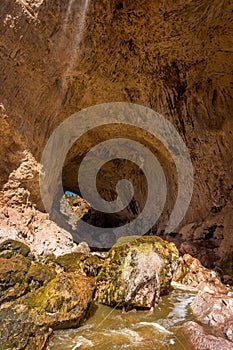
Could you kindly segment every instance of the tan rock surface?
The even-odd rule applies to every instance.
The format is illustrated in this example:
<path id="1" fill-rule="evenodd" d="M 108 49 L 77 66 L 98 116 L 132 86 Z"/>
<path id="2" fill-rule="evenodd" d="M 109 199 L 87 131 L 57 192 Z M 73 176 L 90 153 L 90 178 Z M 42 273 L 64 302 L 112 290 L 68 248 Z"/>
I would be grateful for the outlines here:
<path id="1" fill-rule="evenodd" d="M 219 336 L 215 336 L 211 334 L 208 334 L 206 330 L 200 325 L 192 321 L 188 321 L 190 322 L 185 322 L 182 326 L 182 330 L 192 345 L 193 349 L 194 350 L 231 350 L 232 348 L 232 342 Z"/>
<path id="2" fill-rule="evenodd" d="M 229 295 L 228 296 L 219 294 L 220 295 L 212 295 L 208 293 L 204 293 L 202 292 L 197 295 L 192 302 L 191 305 L 192 310 L 198 321 L 207 324 L 215 329 L 220 332 L 226 335 L 229 339 L 229 340 L 233 341 L 233 297 Z"/>
<path id="3" fill-rule="evenodd" d="M 219 293 L 225 294 L 229 291 L 225 285 L 223 285 L 217 272 L 208 269 L 203 266 L 202 265 L 199 260 L 194 258 L 190 254 L 185 254 L 179 261 L 178 267 L 173 275 L 173 281 L 204 291 L 214 294 Z"/>
<path id="4" fill-rule="evenodd" d="M 52 1 L 34 0 L 29 1 L 11 0 L 0 4 L 0 49 L 1 65 L 0 86 L 2 117 L 0 125 L 1 135 L 1 166 L 0 181 L 3 186 L 1 197 L 2 206 L 9 208 L 8 223 L 4 218 L 2 231 L 13 236 L 30 235 L 21 231 L 26 227 L 17 228 L 18 216 L 26 217 L 25 205 L 41 209 L 38 182 L 39 160 L 47 139 L 56 126 L 72 114 L 86 107 L 105 102 L 124 101 L 136 103 L 149 107 L 160 113 L 173 123 L 188 147 L 193 162 L 195 177 L 193 196 L 189 210 L 180 227 L 192 223 L 199 225 L 203 232 L 212 220 L 223 220 L 223 238 L 217 237 L 216 262 L 233 250 L 232 223 L 232 119 L 231 76 L 232 68 L 232 35 L 230 2 L 222 0 L 149 2 L 145 1 L 86 1 L 86 18 L 81 18 L 80 2 L 75 2 L 69 9 L 67 1 Z M 107 130 L 93 132 L 88 140 L 84 137 L 71 151 L 64 165 L 64 188 L 77 191 L 75 166 L 89 147 L 106 138 L 117 136 L 117 130 L 111 127 Z M 169 185 L 169 195 L 164 214 L 158 224 L 158 229 L 163 229 L 167 213 L 171 212 L 176 192 L 176 186 L 173 174 L 174 168 L 163 147 L 141 133 L 126 129 L 122 136 L 131 137 L 143 142 L 157 154 L 166 173 Z M 141 176 L 136 177 L 131 167 L 127 163 L 124 172 L 137 183 L 135 191 L 142 200 L 146 196 Z M 112 194 L 110 186 L 116 181 L 114 171 L 108 171 L 109 198 Z M 59 235 L 59 229 L 42 217 L 40 223 L 45 221 L 49 231 Z M 25 164 L 25 155 L 32 160 L 34 170 L 29 172 Z M 131 219 L 135 214 L 130 209 L 123 215 Z M 106 185 L 106 180 L 99 182 L 100 189 Z M 125 217 L 118 217 L 117 221 L 124 221 Z M 17 172 L 21 181 L 14 179 Z M 34 236 L 38 236 L 37 230 L 33 228 Z M 17 211 L 11 212 L 12 206 Z M 226 206 L 229 214 L 225 213 Z"/>

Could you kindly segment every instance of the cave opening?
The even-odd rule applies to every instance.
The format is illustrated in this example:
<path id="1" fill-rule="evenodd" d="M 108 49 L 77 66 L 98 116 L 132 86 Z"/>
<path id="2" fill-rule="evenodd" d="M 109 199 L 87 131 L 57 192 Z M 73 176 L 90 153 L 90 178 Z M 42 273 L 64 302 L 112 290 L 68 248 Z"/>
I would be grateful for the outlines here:
<path id="1" fill-rule="evenodd" d="M 75 224 L 81 219 L 85 222 L 96 227 L 109 228 L 120 227 L 134 220 L 141 212 L 145 204 L 147 196 L 147 182 L 145 176 L 140 168 L 135 164 L 126 160 L 119 159 L 115 159 L 112 161 L 107 163 L 101 169 L 97 175 L 97 188 L 100 195 L 103 198 L 107 201 L 112 201 L 116 199 L 118 195 L 116 191 L 116 187 L 119 180 L 128 178 L 128 180 L 132 182 L 134 188 L 140 188 L 140 191 L 134 193 L 133 197 L 125 208 L 116 213 L 108 213 L 95 209 L 82 195 L 79 190 L 78 194 L 66 189 L 64 195 L 60 201 L 60 209 L 61 213 L 67 216 L 68 223 L 75 229 Z"/>
<path id="2" fill-rule="evenodd" d="M 149 234 L 159 234 L 163 232 L 168 218 L 174 205 L 177 193 L 177 176 L 174 163 L 170 155 L 164 146 L 160 142 L 145 131 L 131 126 L 122 129 L 117 125 L 112 124 L 93 129 L 80 137 L 72 146 L 69 151 L 63 164 L 62 175 L 63 197 L 56 197 L 55 201 L 60 203 L 60 207 L 54 205 L 55 210 L 53 213 L 57 223 L 58 212 L 63 215 L 59 219 L 59 225 L 72 233 L 75 241 L 80 241 L 86 238 L 83 236 L 76 238 L 75 233 L 80 219 L 94 228 L 116 228 L 121 227 L 131 222 L 137 218 L 143 210 L 147 202 L 148 194 L 148 185 L 146 176 L 140 166 L 129 160 L 116 158 L 106 162 L 96 173 L 96 187 L 101 198 L 108 202 L 116 200 L 118 195 L 117 190 L 117 183 L 123 179 L 128 180 L 132 185 L 133 191 L 133 195 L 129 202 L 123 209 L 116 212 L 109 213 L 96 209 L 81 192 L 78 181 L 78 174 L 80 169 L 80 165 L 87 154 L 95 145 L 110 139 L 116 139 L 122 137 L 135 140 L 150 150 L 153 155 L 157 158 L 163 169 L 165 175 L 167 187 L 167 195 L 165 204 L 159 219 L 146 233 Z M 95 161 L 93 161 L 92 168 L 95 169 Z M 85 177 L 89 177 L 87 172 Z M 156 200 L 156 193 L 154 193 L 155 198 Z"/>

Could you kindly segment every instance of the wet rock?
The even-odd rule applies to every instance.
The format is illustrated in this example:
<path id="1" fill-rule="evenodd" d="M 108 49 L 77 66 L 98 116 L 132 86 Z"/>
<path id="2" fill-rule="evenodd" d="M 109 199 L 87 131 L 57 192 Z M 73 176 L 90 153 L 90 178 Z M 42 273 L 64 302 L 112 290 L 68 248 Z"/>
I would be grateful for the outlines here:
<path id="1" fill-rule="evenodd" d="M 233 343 L 221 337 L 212 335 L 207 333 L 202 326 L 192 321 L 191 321 L 184 323 L 182 326 L 182 330 L 183 332 L 190 342 L 194 350 L 232 350 L 233 348 Z"/>
<path id="2" fill-rule="evenodd" d="M 191 305 L 193 312 L 199 321 L 209 325 L 218 331 L 226 334 L 229 339 L 233 342 L 233 297 L 226 295 L 214 295 L 207 293 L 202 292 L 198 294 L 192 302 Z"/>
<path id="3" fill-rule="evenodd" d="M 29 253 L 30 252 L 30 248 L 26 245 L 21 242 L 14 240 L 9 239 L 1 243 L 0 244 L 0 258 L 11 258 L 12 256 L 20 254 L 26 257 Z"/>
<path id="4" fill-rule="evenodd" d="M 203 266 L 199 260 L 194 258 L 190 254 L 185 254 L 180 260 L 178 268 L 175 272 L 173 277 L 173 281 L 187 285 L 205 291 L 215 293 L 215 292 L 220 293 L 227 293 L 228 289 L 223 285 L 219 276 L 217 272 L 208 269 Z"/>
<path id="5" fill-rule="evenodd" d="M 98 257 L 94 255 L 92 255 L 84 261 L 82 268 L 83 273 L 87 276 L 92 276 L 96 277 L 98 274 L 103 264 L 103 261 Z"/>
<path id="6" fill-rule="evenodd" d="M 0 258 L 0 302 L 4 302 L 8 301 L 13 300 L 31 291 L 39 288 L 55 277 L 56 275 L 55 269 L 48 266 L 44 264 L 34 261 L 28 257 L 29 248 L 27 246 L 16 241 L 7 241 L 0 246 L 3 248 L 2 252 L 5 252 L 4 256 L 8 256 L 8 258 Z M 25 255 L 18 254 L 16 256 L 17 252 L 21 252 Z"/>
<path id="7" fill-rule="evenodd" d="M 33 262 L 31 265 L 27 274 L 27 281 L 30 286 L 30 289 L 37 289 L 51 280 L 56 277 L 56 272 L 51 268 L 47 266 L 44 264 L 36 262 Z"/>
<path id="8" fill-rule="evenodd" d="M 29 293 L 19 299 L 13 304 L 12 309 L 15 314 L 25 313 L 29 315 L 35 324 L 47 326 L 56 329 L 70 328 L 79 326 L 82 322 L 87 314 L 88 310 L 93 298 L 93 293 L 95 289 L 95 279 L 90 277 L 82 276 L 72 272 L 70 273 L 63 273 L 59 274 L 45 286 L 40 288 L 35 292 Z"/>
<path id="9" fill-rule="evenodd" d="M 173 272 L 177 266 L 178 256 L 178 252 L 174 244 L 167 242 L 156 236 L 144 236 L 142 237 L 126 237 L 119 239 L 116 245 L 111 249 L 106 257 L 104 264 L 97 277 L 98 284 L 96 297 L 99 302 L 113 306 L 117 305 L 121 306 L 151 308 L 157 304 L 160 294 L 168 293 Z"/>
<path id="10" fill-rule="evenodd" d="M 31 260 L 21 255 L 17 255 L 8 259 L 0 258 L 0 302 L 3 302 L 15 299 L 20 296 L 27 292 L 28 285 L 26 279 L 27 273 L 31 264 Z"/>
<path id="11" fill-rule="evenodd" d="M 59 256 L 55 261 L 56 263 L 62 267 L 65 272 L 80 272 L 81 268 L 80 264 L 81 264 L 82 259 L 86 258 L 85 257 L 82 253 L 78 253 L 77 252 L 73 253 L 70 253 Z"/>
<path id="12" fill-rule="evenodd" d="M 87 256 L 81 253 L 74 252 L 74 253 L 65 254 L 59 257 L 49 256 L 44 259 L 44 261 L 48 266 L 52 268 L 58 272 L 60 271 L 69 272 L 75 272 L 82 275 L 87 276 L 91 276 L 96 277 L 104 261 L 100 257 L 93 255 Z"/>
<path id="13" fill-rule="evenodd" d="M 11 309 L 9 309 L 0 312 L 0 350 L 8 350 L 12 349 L 16 350 L 43 350 L 45 347 L 48 339 L 52 333 L 52 329 L 43 326 L 39 326 L 34 323 L 27 314 L 14 314 Z"/>
<path id="14" fill-rule="evenodd" d="M 60 257 L 60 260 L 53 255 L 41 258 L 37 262 L 28 257 L 29 252 L 29 248 L 16 241 L 7 241 L 0 245 L 5 257 L 0 257 L 0 300 L 1 304 L 0 313 L 0 349 L 19 349 L 34 350 L 43 349 L 49 336 L 51 333 L 51 329 L 75 327 L 79 325 L 84 319 L 87 314 L 90 305 L 92 301 L 95 287 L 95 279 L 90 277 L 81 276 L 73 272 L 63 272 L 81 269 L 77 263 L 83 255 L 80 253 L 76 253 Z M 87 265 L 87 269 L 91 270 L 91 261 Z M 18 254 L 20 251 L 25 255 Z"/>

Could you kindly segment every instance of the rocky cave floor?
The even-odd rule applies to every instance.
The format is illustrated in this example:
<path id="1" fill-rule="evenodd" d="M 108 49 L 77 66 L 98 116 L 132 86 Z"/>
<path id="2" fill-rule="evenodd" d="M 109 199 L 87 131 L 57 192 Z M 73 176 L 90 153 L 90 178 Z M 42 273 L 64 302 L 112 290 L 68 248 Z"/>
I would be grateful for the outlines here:
<path id="1" fill-rule="evenodd" d="M 149 236 L 139 239 L 135 237 L 136 243 L 124 241 L 119 246 L 114 247 L 108 252 L 91 252 L 85 242 L 79 245 L 74 242 L 70 233 L 50 220 L 48 214 L 42 212 L 33 204 L 38 195 L 35 191 L 40 167 L 30 152 L 24 150 L 22 161 L 17 169 L 12 171 L 0 194 L 0 311 L 0 337 L 2 349 L 24 349 L 31 350 L 45 347 L 54 330 L 78 327 L 84 322 L 94 300 L 113 307 L 117 305 L 127 309 L 140 308 L 151 309 L 158 301 L 161 294 L 168 293 L 170 287 L 194 288 L 199 292 L 190 306 L 198 322 L 185 322 L 180 329 L 189 340 L 192 347 L 197 350 L 232 349 L 233 343 L 233 335 L 232 256 L 232 208 L 231 204 L 216 208 L 208 218 L 198 223 L 194 222 L 183 227 L 178 231 L 165 235 L 160 231 L 160 237 Z M 80 218 L 86 215 L 88 220 L 93 220 L 102 224 L 101 219 L 89 206 L 87 202 L 81 199 L 76 199 L 70 203 L 62 202 L 60 210 L 65 216 L 71 232 Z M 207 324 L 211 332 L 202 327 Z"/>
<path id="2" fill-rule="evenodd" d="M 0 262 L 0 329 L 1 349 L 46 349 L 54 331 L 60 329 L 76 328 L 83 324 L 88 317 L 94 302 L 115 307 L 123 308 L 128 312 L 133 309 L 155 310 L 161 296 L 170 292 L 171 288 L 194 290 L 198 292 L 190 306 L 196 320 L 183 323 L 179 328 L 190 344 L 190 349 L 198 350 L 233 349 L 233 294 L 231 277 L 219 269 L 212 270 L 203 266 L 200 261 L 187 253 L 183 254 L 177 250 L 175 244 L 156 236 L 139 236 L 121 237 L 115 246 L 104 252 L 91 250 L 85 242 L 78 244 L 74 243 L 71 236 L 64 230 L 60 229 L 43 214 L 30 207 L 24 207 L 23 213 L 15 208 L 4 208 L 1 212 L 2 222 L 7 226 L 1 225 Z M 66 196 L 61 203 L 61 211 L 67 215 L 72 225 L 90 210 L 88 203 L 81 198 Z M 170 236 L 171 240 L 177 241 L 177 237 Z M 26 223 L 22 224 L 22 216 L 26 219 Z M 14 214 L 14 225 L 10 220 Z M 71 210 L 74 215 L 68 216 Z"/>
<path id="3" fill-rule="evenodd" d="M 190 306 L 196 320 L 181 324 L 181 330 L 194 350 L 233 350 L 233 207 L 232 164 L 233 125 L 232 112 L 232 10 L 230 1 L 218 0 L 163 1 L 121 0 L 82 1 L 52 0 L 10 0 L 0 2 L 0 57 L 1 61 L 0 88 L 0 151 L 1 155 L 0 170 L 0 349 L 43 350 L 55 330 L 79 327 L 87 319 L 94 301 L 129 311 L 135 308 L 151 310 L 159 301 L 160 296 L 169 292 L 170 288 L 195 288 L 197 294 Z M 168 184 L 169 196 L 158 224 L 157 236 L 127 237 L 120 239 L 114 247 L 104 252 L 91 250 L 82 238 L 77 245 L 71 237 L 79 218 L 86 215 L 86 220 L 101 225 L 105 219 L 94 212 L 85 201 L 80 200 L 70 209 L 66 203 L 59 209 L 66 218 L 60 224 L 55 212 L 53 222 L 43 208 L 40 192 L 41 156 L 51 133 L 73 114 L 93 106 L 114 102 L 126 102 L 156 111 L 174 126 L 188 149 L 194 170 L 194 185 L 192 199 L 184 219 L 175 232 L 164 234 L 163 229 L 175 201 L 178 186 L 174 163 L 166 147 L 141 128 L 117 127 L 114 123 L 86 133 L 71 148 L 62 166 L 63 187 L 78 194 L 77 169 L 84 156 L 94 145 L 115 137 L 123 137 L 140 142 L 157 156 L 164 170 Z M 137 199 L 146 197 L 142 174 L 126 163 L 121 175 L 134 182 Z M 109 192 L 110 199 L 119 174 L 106 166 L 106 176 L 100 176 L 99 185 L 103 192 Z M 56 186 L 58 179 L 50 171 L 51 185 Z"/>

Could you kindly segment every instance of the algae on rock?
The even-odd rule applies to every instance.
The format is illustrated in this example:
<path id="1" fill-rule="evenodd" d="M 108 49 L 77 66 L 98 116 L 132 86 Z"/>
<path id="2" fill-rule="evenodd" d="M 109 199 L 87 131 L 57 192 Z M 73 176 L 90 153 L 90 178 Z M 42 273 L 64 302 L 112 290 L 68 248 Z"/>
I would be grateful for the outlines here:
<path id="1" fill-rule="evenodd" d="M 77 271 L 83 271 L 85 261 L 80 261 L 81 253 L 72 254 L 58 258 L 51 256 L 40 259 L 36 261 L 29 257 L 30 250 L 27 246 L 15 241 L 8 240 L 0 245 L 0 264 L 0 300 L 1 304 L 0 313 L 0 349 L 17 349 L 32 350 L 43 349 L 47 340 L 53 329 L 77 327 L 82 323 L 87 315 L 94 296 L 95 286 L 95 278 L 81 275 Z M 94 256 L 95 265 L 91 271 L 92 260 L 88 261 L 90 257 L 86 259 L 86 273 L 95 274 L 99 265 Z"/>
<path id="2" fill-rule="evenodd" d="M 75 252 L 71 253 L 65 254 L 54 259 L 54 263 L 59 265 L 65 272 L 75 272 L 81 275 L 88 276 L 96 277 L 103 263 L 102 262 L 97 256 L 93 255 L 87 256 L 81 253 Z"/>
<path id="3" fill-rule="evenodd" d="M 30 248 L 26 245 L 23 243 L 15 240 L 9 239 L 5 241 L 4 240 L 1 244 L 0 242 L 0 258 L 11 258 L 12 256 L 20 254 L 26 257 L 29 253 L 30 252 Z"/>
<path id="4" fill-rule="evenodd" d="M 0 303 L 4 302 L 9 301 L 18 297 L 26 293 L 28 286 L 26 279 L 27 273 L 31 264 L 31 260 L 21 255 L 15 255 L 8 259 L 4 258 L 0 258 Z"/>
<path id="5" fill-rule="evenodd" d="M 93 299 L 93 295 L 95 288 L 95 278 L 83 276 L 76 273 L 71 272 L 69 273 L 60 273 L 45 286 L 42 287 L 35 292 L 31 292 L 16 300 L 12 307 L 16 313 L 20 310 L 25 310 L 32 319 L 35 324 L 41 325 L 45 325 L 54 329 L 78 327 L 82 322 L 86 316 L 90 305 Z"/>
<path id="6" fill-rule="evenodd" d="M 40 326 L 35 324 L 28 314 L 22 312 L 18 314 L 14 313 L 11 308 L 4 309 L 6 310 L 1 310 L 0 315 L 0 349 L 3 350 L 15 349 L 20 350 L 43 350 L 45 347 L 48 339 L 52 333 L 52 329 L 50 329 L 46 326 Z"/>
<path id="7" fill-rule="evenodd" d="M 96 298 L 98 302 L 113 306 L 117 305 L 120 306 L 146 308 L 154 307 L 157 303 L 160 295 L 168 292 L 173 273 L 177 266 L 179 255 L 177 250 L 174 244 L 167 242 L 156 236 L 144 236 L 140 237 L 126 237 L 119 239 L 109 252 L 103 265 L 97 277 L 97 287 Z"/>
<path id="8" fill-rule="evenodd" d="M 38 262 L 33 262 L 30 267 L 27 274 L 27 281 L 30 287 L 30 290 L 37 289 L 44 285 L 54 278 L 55 278 L 56 274 L 55 270 L 54 270 L 50 267 Z"/>

